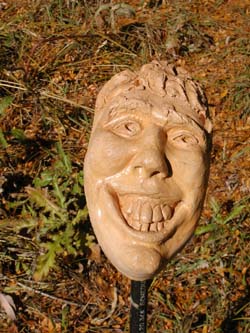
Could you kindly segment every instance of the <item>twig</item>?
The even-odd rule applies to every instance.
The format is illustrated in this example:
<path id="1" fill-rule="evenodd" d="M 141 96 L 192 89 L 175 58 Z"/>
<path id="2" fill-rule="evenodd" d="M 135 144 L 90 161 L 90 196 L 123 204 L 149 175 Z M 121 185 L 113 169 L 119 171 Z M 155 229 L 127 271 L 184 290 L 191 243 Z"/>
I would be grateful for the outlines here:
<path id="1" fill-rule="evenodd" d="M 4 80 L 0 80 L 0 86 L 3 87 L 12 88 L 24 91 L 27 91 L 27 87 L 26 89 L 25 87 L 20 85 L 17 83 L 10 81 Z"/>
<path id="2" fill-rule="evenodd" d="M 60 96 L 58 96 L 54 94 L 49 93 L 46 91 L 40 91 L 42 98 L 50 98 L 64 102 L 69 104 L 75 107 L 77 107 L 93 113 L 94 111 L 93 109 L 86 106 L 84 106 L 68 99 Z"/>
<path id="3" fill-rule="evenodd" d="M 84 305 L 79 303 L 78 303 L 63 299 L 59 297 L 54 296 L 38 290 L 28 286 L 20 282 L 16 282 L 17 286 L 18 286 L 24 289 L 25 290 L 29 291 L 33 293 L 38 294 L 45 297 L 64 303 L 68 305 L 71 305 L 81 307 Z M 11 281 L 13 280 L 9 278 L 0 274 L 0 279 L 5 279 L 9 281 Z M 85 308 L 89 305 L 89 301 L 85 306 Z"/>

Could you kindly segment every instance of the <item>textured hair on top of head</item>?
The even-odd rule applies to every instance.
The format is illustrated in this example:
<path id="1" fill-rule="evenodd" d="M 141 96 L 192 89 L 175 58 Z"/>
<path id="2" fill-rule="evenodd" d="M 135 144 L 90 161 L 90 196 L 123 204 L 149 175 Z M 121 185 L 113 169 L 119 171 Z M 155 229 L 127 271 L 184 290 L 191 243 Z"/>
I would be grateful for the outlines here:
<path id="1" fill-rule="evenodd" d="M 150 96 L 158 96 L 165 104 L 187 107 L 198 116 L 199 122 L 204 129 L 210 134 L 212 127 L 209 117 L 208 107 L 206 98 L 199 84 L 193 81 L 187 71 L 180 67 L 175 67 L 174 65 L 170 65 L 165 61 L 153 61 L 150 63 L 142 66 L 140 70 L 136 72 L 134 72 L 127 70 L 121 72 L 112 77 L 102 88 L 97 98 L 96 105 L 96 109 L 95 124 L 100 115 L 101 111 L 116 100 L 117 100 L 117 97 L 124 97 L 129 104 L 129 97 L 135 92 L 143 91 L 143 94 L 147 94 Z"/>

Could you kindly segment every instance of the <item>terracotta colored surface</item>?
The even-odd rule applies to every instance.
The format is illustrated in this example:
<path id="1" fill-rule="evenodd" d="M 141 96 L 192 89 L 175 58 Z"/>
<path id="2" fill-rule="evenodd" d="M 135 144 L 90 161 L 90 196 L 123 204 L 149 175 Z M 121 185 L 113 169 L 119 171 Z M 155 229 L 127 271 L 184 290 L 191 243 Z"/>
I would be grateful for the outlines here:
<path id="1" fill-rule="evenodd" d="M 105 84 L 97 98 L 94 123 L 85 162 L 85 189 L 91 221 L 98 240 L 105 254 L 117 269 L 133 280 L 143 280 L 151 278 L 159 272 L 165 262 L 175 255 L 186 243 L 192 235 L 199 219 L 207 185 L 209 163 L 211 123 L 209 119 L 205 98 L 200 88 L 183 69 L 171 66 L 164 62 L 154 62 L 143 66 L 138 72 L 125 71 L 118 74 Z"/>

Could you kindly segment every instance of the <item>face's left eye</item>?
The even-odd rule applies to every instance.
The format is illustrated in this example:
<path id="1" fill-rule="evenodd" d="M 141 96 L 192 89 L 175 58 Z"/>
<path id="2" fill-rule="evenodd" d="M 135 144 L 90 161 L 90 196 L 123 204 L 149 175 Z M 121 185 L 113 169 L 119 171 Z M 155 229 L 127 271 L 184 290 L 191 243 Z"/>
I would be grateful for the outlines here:
<path id="1" fill-rule="evenodd" d="M 140 123 L 134 120 L 124 120 L 114 124 L 108 126 L 111 131 L 115 134 L 122 137 L 127 138 L 133 137 L 137 135 L 141 132 L 142 128 Z"/>
<path id="2" fill-rule="evenodd" d="M 182 131 L 175 133 L 171 133 L 169 137 L 170 142 L 175 146 L 178 147 L 182 148 L 189 149 L 195 148 L 202 145 L 202 138 L 201 138 L 197 135 L 187 131 Z"/>
<path id="3" fill-rule="evenodd" d="M 173 142 L 174 141 L 178 143 L 190 145 L 195 145 L 199 144 L 199 141 L 197 137 L 191 134 L 183 134 L 179 135 L 173 138 Z"/>

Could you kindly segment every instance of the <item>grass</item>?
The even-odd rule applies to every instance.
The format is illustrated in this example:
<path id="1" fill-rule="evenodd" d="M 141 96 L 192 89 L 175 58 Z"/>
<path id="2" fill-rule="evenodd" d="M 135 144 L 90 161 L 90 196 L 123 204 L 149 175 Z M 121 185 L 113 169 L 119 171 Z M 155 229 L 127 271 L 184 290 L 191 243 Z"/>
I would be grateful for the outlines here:
<path id="1" fill-rule="evenodd" d="M 222 1 L 199 2 L 173 1 L 165 6 L 156 1 L 126 1 L 127 8 L 122 1 L 93 1 L 91 6 L 85 1 L 68 1 L 58 0 L 38 2 L 27 0 L 5 3 L 0 14 L 0 284 L 0 292 L 11 295 L 16 305 L 17 322 L 10 322 L 4 312 L 0 313 L 0 331 L 28 332 L 127 332 L 129 319 L 129 281 L 114 269 L 100 251 L 89 222 L 85 203 L 83 165 L 93 118 L 95 100 L 100 87 L 114 74 L 124 69 L 134 69 L 153 59 L 163 59 L 184 66 L 204 86 L 207 93 L 214 125 L 214 137 L 210 180 L 207 198 L 201 221 L 191 242 L 154 280 L 149 292 L 148 332 L 217 333 L 248 333 L 250 324 L 249 288 L 250 284 L 249 237 L 250 224 L 249 216 L 249 39 L 247 35 L 248 15 L 247 1 L 226 3 Z"/>

